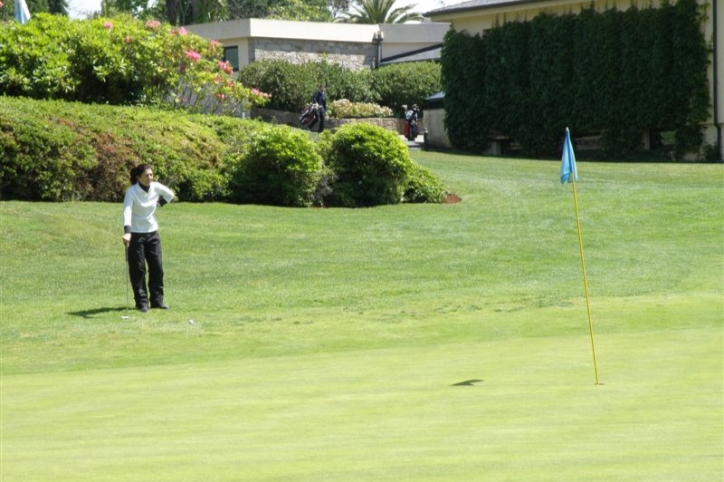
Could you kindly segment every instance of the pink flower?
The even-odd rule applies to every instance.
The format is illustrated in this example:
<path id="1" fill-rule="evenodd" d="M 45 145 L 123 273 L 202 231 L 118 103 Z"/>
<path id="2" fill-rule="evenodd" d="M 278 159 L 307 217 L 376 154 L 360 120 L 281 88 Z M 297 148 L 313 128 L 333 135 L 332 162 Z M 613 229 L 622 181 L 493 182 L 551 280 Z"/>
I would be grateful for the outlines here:
<path id="1" fill-rule="evenodd" d="M 104 23 L 104 28 L 109 29 L 107 30 L 113 29 L 114 26 L 112 22 L 109 21 Z"/>
<path id="2" fill-rule="evenodd" d="M 3 8 L 4 6 L 3 2 L 1 0 L 0 2 L 0 8 Z"/>
<path id="3" fill-rule="evenodd" d="M 270 98 L 271 96 L 272 95 L 262 92 L 255 88 L 252 88 L 251 91 L 252 95 L 259 97 L 266 98 Z"/>
<path id="4" fill-rule="evenodd" d="M 161 24 L 158 20 L 150 20 L 146 22 L 145 26 L 151 29 L 155 29 L 158 28 Z"/>
<path id="5" fill-rule="evenodd" d="M 193 62 L 197 61 L 201 58 L 201 54 L 192 50 L 186 51 L 186 55 L 189 60 Z"/>
<path id="6" fill-rule="evenodd" d="M 227 61 L 219 61 L 217 66 L 227 74 L 230 75 L 233 73 L 233 68 L 229 62 Z"/>
<path id="7" fill-rule="evenodd" d="M 224 95 L 226 94 L 221 93 L 217 93 L 216 96 L 218 100 L 224 100 L 226 96 Z"/>
<path id="8" fill-rule="evenodd" d="M 217 40 L 211 40 L 211 42 L 210 42 L 213 48 L 217 47 L 221 45 Z"/>
<path id="9" fill-rule="evenodd" d="M 132 42 L 132 38 L 130 36 L 126 36 L 125 38 L 125 42 L 127 43 L 131 43 Z"/>
<path id="10" fill-rule="evenodd" d="M 223 81 L 222 77 L 217 75 L 214 79 L 214 82 L 218 84 L 222 83 Z"/>
<path id="11" fill-rule="evenodd" d="M 183 27 L 182 27 L 178 30 L 178 34 L 181 36 L 186 36 L 188 34 L 187 30 Z"/>

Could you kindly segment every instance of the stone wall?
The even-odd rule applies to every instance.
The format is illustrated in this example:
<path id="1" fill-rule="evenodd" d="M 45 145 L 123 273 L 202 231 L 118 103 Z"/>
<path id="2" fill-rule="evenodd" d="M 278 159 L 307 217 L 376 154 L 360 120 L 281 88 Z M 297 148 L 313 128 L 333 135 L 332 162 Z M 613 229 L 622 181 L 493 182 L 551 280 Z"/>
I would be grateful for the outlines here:
<path id="1" fill-rule="evenodd" d="M 333 130 L 345 124 L 361 122 L 367 123 L 379 126 L 396 133 L 402 133 L 403 129 L 404 121 L 396 118 L 374 118 L 352 119 L 336 119 L 325 116 L 325 129 L 329 129 Z M 253 108 L 250 113 L 250 117 L 268 122 L 282 124 L 300 128 L 302 127 L 299 118 L 301 113 L 296 113 L 269 109 L 257 108 Z M 423 131 L 423 126 L 421 125 L 419 130 Z"/>
<path id="2" fill-rule="evenodd" d="M 363 68 L 371 68 L 375 61 L 376 47 L 371 43 L 367 45 L 358 43 L 344 42 L 318 41 L 298 39 L 284 39 L 254 38 L 249 41 L 249 58 L 250 62 L 261 60 L 285 60 L 295 64 L 317 61 L 324 59 L 331 63 L 338 64 L 350 70 L 359 70 Z"/>

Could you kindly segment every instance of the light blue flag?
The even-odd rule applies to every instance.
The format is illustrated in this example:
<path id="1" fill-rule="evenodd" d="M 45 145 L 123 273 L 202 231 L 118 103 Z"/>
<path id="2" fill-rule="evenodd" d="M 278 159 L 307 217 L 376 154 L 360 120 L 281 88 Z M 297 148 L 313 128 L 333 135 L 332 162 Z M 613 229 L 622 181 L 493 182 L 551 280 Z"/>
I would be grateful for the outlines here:
<path id="1" fill-rule="evenodd" d="M 578 181 L 576 165 L 575 156 L 571 142 L 569 129 L 566 127 L 566 136 L 563 148 L 563 152 L 560 176 L 561 183 L 572 182 L 571 175 L 573 173 L 573 180 Z"/>
<path id="2" fill-rule="evenodd" d="M 31 16 L 27 5 L 26 0 L 15 0 L 15 18 L 20 24 L 24 24 L 30 20 Z"/>

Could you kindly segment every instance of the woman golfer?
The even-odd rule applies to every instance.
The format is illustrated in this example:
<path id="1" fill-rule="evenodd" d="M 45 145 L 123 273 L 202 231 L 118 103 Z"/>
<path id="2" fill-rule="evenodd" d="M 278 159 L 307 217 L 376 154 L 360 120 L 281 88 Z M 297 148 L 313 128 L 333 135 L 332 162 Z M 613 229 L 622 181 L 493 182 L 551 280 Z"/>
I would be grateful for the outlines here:
<path id="1" fill-rule="evenodd" d="M 147 313 L 149 306 L 149 298 L 151 308 L 169 309 L 164 302 L 162 252 L 157 222 L 154 215 L 157 208 L 173 200 L 175 195 L 167 186 L 153 181 L 153 170 L 149 164 L 141 164 L 131 169 L 130 174 L 131 186 L 126 190 L 123 206 L 123 220 L 124 230 L 123 241 L 125 246 L 131 285 L 133 290 L 136 309 Z M 148 291 L 146 285 L 146 263 L 148 267 Z"/>

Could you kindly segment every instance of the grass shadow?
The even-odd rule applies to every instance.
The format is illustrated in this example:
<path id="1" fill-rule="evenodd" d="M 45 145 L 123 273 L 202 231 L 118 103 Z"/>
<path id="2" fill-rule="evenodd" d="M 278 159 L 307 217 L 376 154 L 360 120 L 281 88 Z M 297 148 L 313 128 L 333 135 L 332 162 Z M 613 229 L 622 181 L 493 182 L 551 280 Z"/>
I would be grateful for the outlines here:
<path id="1" fill-rule="evenodd" d="M 107 313 L 116 312 L 121 312 L 129 310 L 125 307 L 103 307 L 105 308 L 100 308 L 78 311 L 68 312 L 69 315 L 81 317 L 87 319 L 93 318 L 94 316 Z"/>

